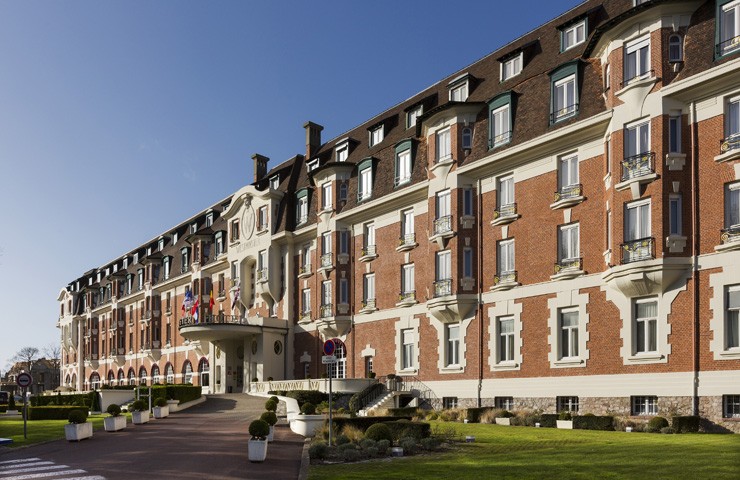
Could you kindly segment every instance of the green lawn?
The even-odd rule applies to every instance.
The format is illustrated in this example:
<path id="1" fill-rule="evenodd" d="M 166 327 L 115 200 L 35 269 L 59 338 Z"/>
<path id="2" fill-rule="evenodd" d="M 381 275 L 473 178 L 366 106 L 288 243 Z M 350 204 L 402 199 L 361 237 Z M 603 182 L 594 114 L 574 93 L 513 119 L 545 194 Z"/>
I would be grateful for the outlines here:
<path id="1" fill-rule="evenodd" d="M 314 465 L 310 467 L 309 480 L 342 479 L 437 479 L 567 479 L 678 479 L 685 478 L 738 479 L 740 474 L 740 435 L 681 434 L 677 435 L 552 429 L 548 428 L 512 427 L 483 424 L 468 424 L 429 422 L 434 426 L 446 427 L 453 426 L 461 435 L 475 435 L 476 443 L 460 444 L 452 452 L 436 453 L 397 459 L 386 459 L 346 465 Z"/>
<path id="2" fill-rule="evenodd" d="M 28 438 L 24 440 L 23 431 L 23 420 L 19 415 L 11 417 L 0 415 L 0 437 L 13 439 L 13 443 L 6 446 L 15 447 L 64 438 L 64 427 L 68 422 L 65 420 L 36 420 L 27 422 L 27 430 Z M 88 417 L 88 421 L 92 422 L 94 430 L 103 430 L 103 420 L 107 415 L 103 414 L 101 415 L 92 415 Z M 128 416 L 130 422 L 130 414 Z"/>

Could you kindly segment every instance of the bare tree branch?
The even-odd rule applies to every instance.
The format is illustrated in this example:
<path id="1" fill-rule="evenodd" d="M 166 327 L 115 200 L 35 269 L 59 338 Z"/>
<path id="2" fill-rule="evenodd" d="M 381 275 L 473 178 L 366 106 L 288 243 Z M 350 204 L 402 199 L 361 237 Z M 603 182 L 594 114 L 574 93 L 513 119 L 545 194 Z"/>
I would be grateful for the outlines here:
<path id="1" fill-rule="evenodd" d="M 34 347 L 27 346 L 18 351 L 12 359 L 13 361 L 18 362 L 24 363 L 26 367 L 30 370 L 34 362 L 38 357 L 39 352 L 38 348 Z"/>

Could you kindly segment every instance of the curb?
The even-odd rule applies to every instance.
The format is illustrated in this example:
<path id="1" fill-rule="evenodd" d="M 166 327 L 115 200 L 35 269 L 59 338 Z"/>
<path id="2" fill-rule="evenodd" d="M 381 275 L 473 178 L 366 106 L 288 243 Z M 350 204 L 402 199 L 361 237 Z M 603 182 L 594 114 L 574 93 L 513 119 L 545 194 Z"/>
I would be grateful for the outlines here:
<path id="1" fill-rule="evenodd" d="M 307 438 L 304 440 L 304 444 L 302 452 L 301 463 L 299 473 L 298 480 L 306 480 L 308 476 L 308 472 L 310 464 L 309 449 L 311 438 Z"/>

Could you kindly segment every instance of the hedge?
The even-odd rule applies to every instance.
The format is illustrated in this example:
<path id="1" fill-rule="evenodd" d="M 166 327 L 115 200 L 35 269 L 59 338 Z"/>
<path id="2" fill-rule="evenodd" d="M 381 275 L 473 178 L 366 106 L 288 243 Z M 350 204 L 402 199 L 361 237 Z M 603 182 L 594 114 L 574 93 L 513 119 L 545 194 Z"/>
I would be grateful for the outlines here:
<path id="1" fill-rule="evenodd" d="M 328 395 L 317 390 L 295 390 L 286 392 L 287 397 L 296 399 L 300 407 L 305 403 L 311 403 L 317 405 L 324 401 L 328 401 L 329 398 Z"/>
<path id="2" fill-rule="evenodd" d="M 67 420 L 71 411 L 76 410 L 82 410 L 87 416 L 87 408 L 82 408 L 78 406 L 30 406 L 28 409 L 28 421 L 37 420 Z"/>
<path id="3" fill-rule="evenodd" d="M 51 406 L 55 405 L 62 406 L 66 405 L 85 406 L 89 407 L 93 401 L 93 397 L 97 396 L 96 392 L 89 392 L 87 393 L 65 395 L 60 394 L 45 396 L 32 396 L 30 399 L 30 405 L 34 407 L 39 406 Z"/>
<path id="4" fill-rule="evenodd" d="M 394 422 L 402 419 L 411 421 L 411 417 L 401 417 L 379 416 L 372 416 L 370 417 L 356 417 L 352 418 L 344 417 L 337 417 L 333 418 L 333 425 L 341 432 L 345 425 L 349 425 L 357 428 L 364 432 L 372 425 L 376 423 L 381 423 Z"/>
<path id="5" fill-rule="evenodd" d="M 200 398 L 202 394 L 202 389 L 200 386 L 186 385 L 171 385 L 155 385 L 151 387 L 152 391 L 152 405 L 159 398 L 179 400 L 180 403 L 186 403 Z M 146 391 L 144 388 L 142 391 Z"/>
<path id="6" fill-rule="evenodd" d="M 495 410 L 495 407 L 478 407 L 474 408 L 468 408 L 466 411 L 466 418 L 469 423 L 479 423 L 482 415 L 487 412 Z"/>
<path id="7" fill-rule="evenodd" d="M 556 428 L 556 422 L 559 416 L 558 414 L 542 414 L 540 417 L 540 423 L 541 427 L 552 428 Z"/>
<path id="8" fill-rule="evenodd" d="M 431 434 L 431 428 L 429 423 L 423 422 L 414 422 L 403 420 L 405 421 L 390 421 L 382 422 L 384 425 L 388 426 L 395 442 L 404 437 L 412 437 L 418 440 L 429 437 Z"/>
<path id="9" fill-rule="evenodd" d="M 407 417 L 416 415 L 418 408 L 416 407 L 403 407 L 401 408 L 392 408 L 388 409 L 389 416 L 396 417 Z"/>
<path id="10" fill-rule="evenodd" d="M 583 415 L 581 416 L 574 416 L 572 419 L 574 429 L 599 430 L 610 431 L 614 431 L 614 418 L 610 416 Z"/>
<path id="11" fill-rule="evenodd" d="M 7 405 L 0 405 L 0 413 L 6 413 L 7 411 Z"/>
<path id="12" fill-rule="evenodd" d="M 699 431 L 700 421 L 700 416 L 674 416 L 672 419 L 672 427 L 675 433 L 695 433 Z"/>

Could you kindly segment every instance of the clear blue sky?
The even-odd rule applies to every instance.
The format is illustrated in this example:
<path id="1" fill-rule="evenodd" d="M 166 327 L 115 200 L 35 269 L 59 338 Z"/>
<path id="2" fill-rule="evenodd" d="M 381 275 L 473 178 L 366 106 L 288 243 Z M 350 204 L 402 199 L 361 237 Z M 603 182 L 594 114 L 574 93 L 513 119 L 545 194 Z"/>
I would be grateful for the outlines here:
<path id="1" fill-rule="evenodd" d="M 324 139 L 331 139 L 582 2 L 574 0 L 465 1 L 238 1 L 0 1 L 0 314 L 0 370 L 5 371 L 13 354 L 23 346 L 43 346 L 59 341 L 57 295 L 60 289 L 86 271 L 111 260 L 252 181 L 250 154 L 258 152 L 271 158 L 271 167 L 305 150 L 303 124 L 307 119 L 324 125 Z"/>

